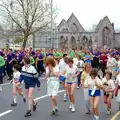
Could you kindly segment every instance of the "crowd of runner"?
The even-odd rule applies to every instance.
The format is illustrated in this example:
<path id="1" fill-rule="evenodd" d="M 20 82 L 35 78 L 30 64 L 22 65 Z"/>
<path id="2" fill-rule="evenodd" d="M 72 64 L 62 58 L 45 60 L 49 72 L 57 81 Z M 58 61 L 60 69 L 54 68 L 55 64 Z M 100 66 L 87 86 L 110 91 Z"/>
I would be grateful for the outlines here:
<path id="1" fill-rule="evenodd" d="M 114 48 L 114 50 L 110 49 L 101 49 L 100 51 L 94 50 L 95 51 L 75 49 L 76 50 L 68 49 L 63 49 L 59 50 L 53 49 L 41 49 L 34 51 L 30 48 L 31 49 L 14 51 L 10 49 L 8 50 L 1 50 L 0 53 L 0 91 L 2 91 L 3 77 L 7 75 L 9 77 L 8 79 L 13 86 L 13 101 L 11 106 L 17 106 L 17 98 L 16 94 L 19 93 L 25 103 L 28 99 L 28 109 L 24 117 L 28 117 L 32 115 L 32 110 L 35 111 L 37 104 L 33 97 L 34 90 L 37 85 L 39 91 L 40 89 L 40 84 L 39 77 L 44 76 L 47 82 L 47 93 L 50 97 L 52 104 L 52 110 L 51 115 L 55 115 L 58 114 L 58 108 L 56 99 L 58 91 L 59 91 L 60 85 L 64 87 L 64 102 L 69 101 L 70 103 L 69 109 L 74 113 L 76 109 L 75 108 L 75 90 L 80 88 L 83 89 L 85 105 L 85 110 L 86 114 L 94 114 L 93 120 L 99 120 L 99 110 L 98 108 L 102 91 L 104 96 L 103 103 L 107 106 L 106 113 L 108 115 L 110 115 L 112 111 L 112 99 L 115 97 L 118 104 L 118 110 L 120 110 L 120 52 Z M 26 97 L 22 91 L 22 87 L 24 84 L 26 91 Z"/>

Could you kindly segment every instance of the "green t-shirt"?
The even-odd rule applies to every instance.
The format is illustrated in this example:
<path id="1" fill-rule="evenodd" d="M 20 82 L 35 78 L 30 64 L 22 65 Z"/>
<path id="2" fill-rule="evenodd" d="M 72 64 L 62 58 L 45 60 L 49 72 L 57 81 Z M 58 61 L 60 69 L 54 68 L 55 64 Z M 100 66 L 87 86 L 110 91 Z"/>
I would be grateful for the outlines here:
<path id="1" fill-rule="evenodd" d="M 35 61 L 33 57 L 31 55 L 30 58 L 30 63 L 33 64 L 35 63 Z"/>
<path id="2" fill-rule="evenodd" d="M 87 55 L 84 53 L 79 54 L 81 55 L 81 59 L 84 60 L 84 57 Z"/>
<path id="3" fill-rule="evenodd" d="M 5 61 L 3 57 L 1 55 L 0 58 L 0 67 L 4 66 L 5 65 Z"/>

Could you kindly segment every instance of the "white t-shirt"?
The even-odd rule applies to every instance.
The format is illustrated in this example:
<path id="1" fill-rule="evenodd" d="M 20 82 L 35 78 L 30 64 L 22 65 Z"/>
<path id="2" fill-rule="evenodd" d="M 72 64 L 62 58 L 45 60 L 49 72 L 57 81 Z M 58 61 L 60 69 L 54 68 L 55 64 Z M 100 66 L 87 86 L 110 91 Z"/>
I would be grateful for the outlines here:
<path id="1" fill-rule="evenodd" d="M 107 67 L 112 67 L 116 65 L 117 61 L 116 62 L 115 58 L 111 57 L 113 58 L 109 58 L 108 56 Z"/>
<path id="2" fill-rule="evenodd" d="M 72 76 L 76 74 L 76 72 L 78 72 L 79 71 L 77 67 L 76 65 L 75 67 L 74 63 L 71 69 L 68 65 L 65 67 L 65 75 L 67 79 L 66 81 L 69 82 L 76 82 L 77 81 L 77 77 L 73 78 Z"/>
<path id="3" fill-rule="evenodd" d="M 61 61 L 59 63 L 58 67 L 59 65 L 60 75 L 64 75 L 65 68 L 67 64 L 65 62 L 63 58 L 59 60 Z"/>
<path id="4" fill-rule="evenodd" d="M 115 85 L 112 79 L 108 80 L 105 78 L 102 79 L 103 86 L 106 82 L 108 85 L 107 87 L 106 85 L 106 89 L 115 89 Z M 111 92 L 110 91 L 110 93 L 111 93 Z"/>
<path id="5" fill-rule="evenodd" d="M 92 76 L 87 76 L 85 82 L 84 81 L 84 86 L 88 86 L 89 84 L 89 89 L 92 90 L 93 90 L 95 86 L 95 82 L 94 81 L 91 77 Z M 102 82 L 97 76 L 95 80 L 98 85 L 102 85 Z M 95 88 L 98 89 L 100 88 Z"/>
<path id="6" fill-rule="evenodd" d="M 119 86 L 120 84 L 120 74 L 118 74 L 116 80 L 116 81 L 118 84 Z"/>
<path id="7" fill-rule="evenodd" d="M 30 73 L 34 73 L 32 74 L 36 73 L 37 73 L 37 72 L 34 66 L 31 65 L 27 67 L 23 66 L 22 68 L 22 72 L 23 71 Z"/>
<path id="8" fill-rule="evenodd" d="M 78 59 L 77 58 L 73 58 L 74 65 L 77 65 L 78 61 Z"/>
<path id="9" fill-rule="evenodd" d="M 81 60 L 77 62 L 78 63 L 76 64 L 81 66 L 77 66 L 80 73 L 81 72 L 83 71 L 83 67 L 84 63 L 83 60 Z"/>
<path id="10" fill-rule="evenodd" d="M 18 82 L 20 77 L 20 73 L 21 74 L 18 70 L 17 72 L 14 72 L 13 75 L 13 83 Z"/>
<path id="11" fill-rule="evenodd" d="M 59 67 L 56 65 L 52 70 L 50 73 L 50 75 L 49 77 L 55 78 L 55 80 L 60 80 L 56 77 L 56 73 L 59 72 L 60 72 Z M 49 68 L 47 66 L 46 68 L 46 74 L 48 74 L 49 72 Z"/>

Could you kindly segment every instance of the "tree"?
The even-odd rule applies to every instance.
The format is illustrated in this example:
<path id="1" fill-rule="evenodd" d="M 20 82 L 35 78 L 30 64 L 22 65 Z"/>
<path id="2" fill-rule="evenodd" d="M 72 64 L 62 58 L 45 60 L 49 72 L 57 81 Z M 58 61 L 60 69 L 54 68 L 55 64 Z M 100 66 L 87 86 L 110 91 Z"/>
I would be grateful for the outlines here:
<path id="1" fill-rule="evenodd" d="M 14 41 L 13 39 L 14 44 L 19 44 L 23 42 L 23 38 L 21 37 L 15 37 Z"/>
<path id="2" fill-rule="evenodd" d="M 1 0 L 0 5 L 0 9 L 2 12 L 2 17 L 3 15 L 4 19 L 8 19 L 13 22 L 12 26 L 16 25 L 18 29 L 22 32 L 23 38 L 23 48 L 27 47 L 26 46 L 27 41 L 29 36 L 30 35 L 45 27 L 49 26 L 49 25 L 51 21 L 51 5 L 50 0 Z M 55 10 L 53 10 L 53 19 L 55 18 L 56 14 L 55 15 Z"/>

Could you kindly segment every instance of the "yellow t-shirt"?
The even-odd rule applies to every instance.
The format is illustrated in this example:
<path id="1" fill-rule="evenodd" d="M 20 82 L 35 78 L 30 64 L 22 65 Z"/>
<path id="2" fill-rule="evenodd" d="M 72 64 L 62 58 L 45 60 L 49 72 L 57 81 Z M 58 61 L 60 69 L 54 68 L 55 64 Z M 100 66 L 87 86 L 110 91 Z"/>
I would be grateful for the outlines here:
<path id="1" fill-rule="evenodd" d="M 85 81 L 87 76 L 90 75 L 84 71 L 83 72 L 81 78 L 82 81 Z"/>

